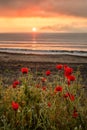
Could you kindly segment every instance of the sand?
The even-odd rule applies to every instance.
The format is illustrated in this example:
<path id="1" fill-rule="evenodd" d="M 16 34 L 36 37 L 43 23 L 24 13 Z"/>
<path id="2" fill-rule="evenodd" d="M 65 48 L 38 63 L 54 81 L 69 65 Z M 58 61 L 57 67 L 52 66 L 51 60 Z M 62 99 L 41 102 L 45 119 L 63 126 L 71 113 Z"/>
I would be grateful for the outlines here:
<path id="1" fill-rule="evenodd" d="M 14 54 L 10 53 L 2 53 L 4 52 L 0 53 L 0 62 L 3 62 L 1 61 L 6 62 L 14 61 L 18 62 L 16 61 L 31 62 L 47 62 L 45 63 L 49 62 L 56 63 L 56 62 L 65 63 L 87 63 L 87 57 L 85 56 L 78 56 L 70 55 L 64 54 L 66 55 L 60 54 L 54 55 L 44 54 L 40 55 L 42 54 L 16 54 L 12 53 Z"/>

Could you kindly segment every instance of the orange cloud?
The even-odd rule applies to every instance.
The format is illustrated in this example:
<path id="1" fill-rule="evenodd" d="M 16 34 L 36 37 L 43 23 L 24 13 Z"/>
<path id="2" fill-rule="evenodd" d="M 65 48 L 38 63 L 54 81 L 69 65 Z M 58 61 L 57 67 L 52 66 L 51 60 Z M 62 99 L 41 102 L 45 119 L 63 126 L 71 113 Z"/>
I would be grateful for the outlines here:
<path id="1" fill-rule="evenodd" d="M 38 17 L 36 16 L 45 17 L 52 17 L 56 16 L 56 17 L 60 15 L 61 13 L 61 15 L 76 16 L 83 17 L 87 17 L 87 0 L 59 0 L 30 0 L 32 1 L 28 0 L 0 0 L 0 16 L 7 17 Z"/>

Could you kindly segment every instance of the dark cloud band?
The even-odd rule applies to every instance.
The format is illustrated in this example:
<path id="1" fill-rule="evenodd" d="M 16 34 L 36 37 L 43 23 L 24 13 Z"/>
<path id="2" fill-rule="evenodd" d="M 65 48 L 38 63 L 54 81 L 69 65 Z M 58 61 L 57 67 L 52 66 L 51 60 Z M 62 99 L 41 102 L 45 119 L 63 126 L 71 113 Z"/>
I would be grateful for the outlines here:
<path id="1" fill-rule="evenodd" d="M 13 17 L 17 16 L 21 17 L 28 16 L 26 17 L 33 16 L 40 16 L 45 17 L 52 16 L 56 16 L 60 14 L 65 15 L 77 16 L 82 17 L 87 17 L 87 0 L 0 0 L 0 16 L 13 16 Z"/>

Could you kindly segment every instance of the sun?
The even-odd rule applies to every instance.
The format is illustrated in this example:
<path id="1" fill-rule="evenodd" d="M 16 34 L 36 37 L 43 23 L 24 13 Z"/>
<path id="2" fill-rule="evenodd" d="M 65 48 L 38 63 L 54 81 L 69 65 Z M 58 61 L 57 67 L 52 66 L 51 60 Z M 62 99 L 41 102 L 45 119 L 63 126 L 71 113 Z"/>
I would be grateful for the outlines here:
<path id="1" fill-rule="evenodd" d="M 37 28 L 35 27 L 33 27 L 32 30 L 33 32 L 37 32 Z"/>

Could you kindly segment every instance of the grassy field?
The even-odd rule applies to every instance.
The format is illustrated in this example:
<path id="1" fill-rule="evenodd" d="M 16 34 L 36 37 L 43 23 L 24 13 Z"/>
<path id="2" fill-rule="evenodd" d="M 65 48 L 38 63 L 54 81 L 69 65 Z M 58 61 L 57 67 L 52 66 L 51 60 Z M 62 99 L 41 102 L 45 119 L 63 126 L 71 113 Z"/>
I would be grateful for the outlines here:
<path id="1" fill-rule="evenodd" d="M 20 66 L 17 67 L 21 68 L 16 71 L 14 69 L 14 73 L 15 77 L 11 80 L 11 75 L 7 78 L 10 83 L 10 85 L 4 87 L 5 83 L 4 84 L 5 80 L 4 81 L 1 75 L 0 86 L 0 130 L 86 130 L 87 128 L 87 96 L 86 89 L 84 89 L 84 83 L 83 85 L 82 75 L 81 75 L 79 70 L 77 71 L 73 69 L 73 67 L 67 65 L 61 64 L 51 64 L 51 68 L 50 69 L 50 64 L 45 63 L 45 67 L 42 63 L 43 69 L 42 68 L 42 67 L 37 65 L 35 69 L 26 67 L 27 68 Z M 7 74 L 9 74 L 9 69 L 4 71 L 7 71 Z M 5 75 L 6 72 L 3 74 Z M 11 64 L 8 65 L 11 66 Z M 10 70 L 12 69 L 11 67 Z"/>

